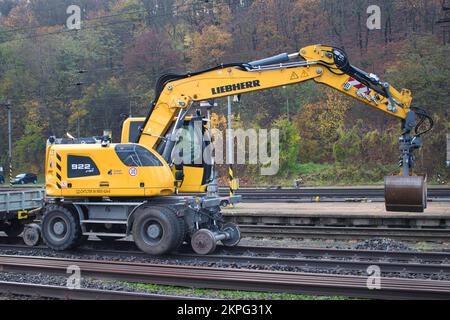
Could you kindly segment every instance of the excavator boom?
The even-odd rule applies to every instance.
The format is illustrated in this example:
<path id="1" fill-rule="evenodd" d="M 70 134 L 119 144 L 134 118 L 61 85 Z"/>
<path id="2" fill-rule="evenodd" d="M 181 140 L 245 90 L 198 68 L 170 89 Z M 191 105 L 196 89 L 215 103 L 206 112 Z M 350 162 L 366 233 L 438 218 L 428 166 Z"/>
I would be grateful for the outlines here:
<path id="1" fill-rule="evenodd" d="M 203 71 L 181 75 L 165 75 L 158 81 L 155 99 L 138 138 L 137 142 L 155 150 L 161 142 L 161 138 L 176 132 L 191 105 L 196 102 L 269 89 L 282 86 L 293 85 L 312 80 L 335 89 L 373 108 L 377 109 L 401 120 L 404 131 L 401 140 L 401 163 L 403 176 L 411 176 L 414 163 L 413 151 L 421 146 L 420 138 L 411 135 L 416 122 L 416 112 L 411 109 L 412 96 L 410 91 L 405 89 L 397 90 L 386 82 L 382 82 L 378 76 L 363 71 L 351 65 L 344 51 L 330 46 L 314 45 L 303 48 L 297 53 L 280 55 L 252 62 L 222 65 Z M 387 199 L 395 200 L 386 206 L 390 210 L 423 210 L 427 204 L 413 196 L 412 207 L 400 200 L 406 198 L 401 189 L 410 194 L 411 188 L 416 190 L 415 194 L 423 194 L 423 190 L 417 190 L 418 186 L 425 186 L 413 176 L 414 183 L 406 183 L 405 188 L 398 188 L 400 178 L 391 179 L 386 181 Z M 163 158 L 169 163 L 175 142 L 167 141 L 164 146 L 162 153 Z M 431 121 L 429 117 L 422 112 L 421 119 L 426 117 Z M 175 125 L 170 125 L 176 116 L 177 120 Z M 392 179 L 398 182 L 390 183 Z M 420 203 L 419 209 L 415 203 Z M 400 201 L 399 205 L 392 204 Z"/>
<path id="2" fill-rule="evenodd" d="M 406 119 L 412 100 L 411 93 L 407 90 L 398 91 L 387 83 L 383 83 L 374 75 L 368 74 L 350 65 L 343 51 L 330 47 L 316 45 L 301 49 L 299 53 L 281 55 L 253 62 L 246 63 L 222 65 L 211 69 L 195 73 L 182 75 L 164 75 L 158 82 L 156 90 L 157 96 L 153 103 L 144 127 L 137 142 L 153 148 L 158 141 L 158 137 L 165 136 L 169 123 L 168 119 L 173 119 L 181 109 L 185 109 L 194 102 L 264 90 L 282 86 L 293 85 L 312 80 L 326 85 L 344 93 L 376 109 L 380 110 L 400 119 Z"/>

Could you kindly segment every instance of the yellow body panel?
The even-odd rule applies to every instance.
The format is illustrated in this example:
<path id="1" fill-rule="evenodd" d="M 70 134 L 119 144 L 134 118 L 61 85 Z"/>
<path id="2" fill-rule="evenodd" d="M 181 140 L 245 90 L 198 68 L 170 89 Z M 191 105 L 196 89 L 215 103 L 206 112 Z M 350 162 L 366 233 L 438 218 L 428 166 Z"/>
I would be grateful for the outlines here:
<path id="1" fill-rule="evenodd" d="M 156 152 L 152 152 L 158 159 L 161 163 L 161 166 L 144 167 L 134 167 L 126 166 L 120 159 L 115 151 L 115 143 L 103 148 L 100 144 L 91 145 L 85 144 L 81 145 L 74 144 L 70 145 L 50 145 L 47 150 L 46 173 L 46 188 L 48 196 L 61 197 L 97 197 L 102 196 L 115 197 L 138 196 L 149 196 L 169 195 L 175 192 L 174 185 L 173 176 L 170 168 L 160 156 Z M 81 177 L 69 177 L 69 168 L 68 156 L 85 157 L 89 157 L 98 169 L 98 174 Z"/>
<path id="2" fill-rule="evenodd" d="M 144 123 L 146 118 L 144 117 L 129 117 L 123 122 L 122 126 L 121 139 L 121 143 L 129 143 L 129 142 L 133 143 L 136 141 L 131 141 L 134 139 L 130 139 L 130 126 L 131 128 L 133 124 L 139 124 Z"/>
<path id="3" fill-rule="evenodd" d="M 190 193 L 197 193 L 206 191 L 207 185 L 202 185 L 203 177 L 205 169 L 201 167 L 196 167 L 184 166 L 183 168 L 184 178 L 183 182 L 179 188 L 179 192 Z"/>
<path id="4" fill-rule="evenodd" d="M 202 184 L 205 171 L 203 167 L 199 167 L 183 166 L 184 179 L 181 185 L 178 189 L 179 192 L 184 193 L 202 193 L 206 191 L 207 186 L 206 184 Z M 145 122 L 145 118 L 141 117 L 130 117 L 124 121 L 122 128 L 121 139 L 121 143 L 126 143 L 131 141 L 130 136 L 130 128 L 133 123 L 137 123 L 141 124 Z M 186 117 L 185 121 L 189 121 L 192 117 Z M 175 167 L 173 167 L 173 171 L 175 174 Z"/>

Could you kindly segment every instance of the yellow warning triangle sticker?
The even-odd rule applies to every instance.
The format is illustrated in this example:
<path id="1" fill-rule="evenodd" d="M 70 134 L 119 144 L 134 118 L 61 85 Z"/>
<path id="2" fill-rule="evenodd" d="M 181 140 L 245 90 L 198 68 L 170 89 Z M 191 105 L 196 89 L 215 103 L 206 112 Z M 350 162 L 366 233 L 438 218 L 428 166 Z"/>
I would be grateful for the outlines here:
<path id="1" fill-rule="evenodd" d="M 290 80 L 294 80 L 299 79 L 298 75 L 294 72 L 293 72 L 291 76 Z"/>
<path id="2" fill-rule="evenodd" d="M 307 70 L 303 70 L 302 74 L 301 75 L 302 78 L 308 77 L 309 76 L 308 72 L 305 71 Z"/>

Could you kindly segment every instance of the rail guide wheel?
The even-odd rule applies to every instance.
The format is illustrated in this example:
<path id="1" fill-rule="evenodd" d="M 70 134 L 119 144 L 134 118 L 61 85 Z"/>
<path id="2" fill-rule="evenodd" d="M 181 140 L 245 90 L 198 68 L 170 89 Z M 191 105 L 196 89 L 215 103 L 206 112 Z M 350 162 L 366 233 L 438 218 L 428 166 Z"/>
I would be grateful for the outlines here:
<path id="1" fill-rule="evenodd" d="M 396 212 L 423 212 L 427 207 L 427 185 L 425 176 L 389 176 L 385 178 L 385 196 L 386 210 Z"/>
<path id="2" fill-rule="evenodd" d="M 25 227 L 25 229 L 23 233 L 23 239 L 24 243 L 28 246 L 37 246 L 41 241 L 41 229 L 39 225 L 35 224 L 30 224 Z"/>
<path id="3" fill-rule="evenodd" d="M 224 246 L 231 247 L 237 246 L 241 239 L 241 233 L 239 228 L 237 224 L 231 223 L 227 223 L 223 225 L 222 230 L 224 232 L 228 234 L 230 238 L 221 240 L 221 241 Z"/>
<path id="4" fill-rule="evenodd" d="M 215 251 L 217 243 L 217 241 L 215 236 L 213 232 L 207 229 L 200 229 L 194 233 L 191 239 L 191 245 L 194 251 L 198 254 L 202 255 L 206 255 L 211 253 Z"/>

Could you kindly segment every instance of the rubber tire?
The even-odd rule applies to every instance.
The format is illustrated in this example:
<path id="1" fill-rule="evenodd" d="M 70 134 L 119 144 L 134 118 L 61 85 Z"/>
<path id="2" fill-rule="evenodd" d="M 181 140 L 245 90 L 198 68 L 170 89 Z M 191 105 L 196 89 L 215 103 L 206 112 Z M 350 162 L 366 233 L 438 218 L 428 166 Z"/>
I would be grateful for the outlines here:
<path id="1" fill-rule="evenodd" d="M 25 225 L 19 222 L 15 221 L 10 224 L 11 225 L 5 224 L 3 224 L 3 226 L 2 231 L 6 233 L 8 237 L 18 237 L 24 230 Z"/>
<path id="2" fill-rule="evenodd" d="M 181 247 L 183 243 L 185 238 L 186 226 L 183 218 L 178 217 L 176 208 L 169 206 L 167 207 L 158 207 L 161 209 L 166 212 L 166 214 L 174 216 L 178 224 L 178 228 L 176 232 L 177 238 L 175 241 L 174 247 L 172 248 L 171 248 L 170 252 L 176 251 Z"/>
<path id="3" fill-rule="evenodd" d="M 144 252 L 153 255 L 162 255 L 170 252 L 176 247 L 179 236 L 178 232 L 179 227 L 179 223 L 176 216 L 172 212 L 168 212 L 165 208 L 157 207 L 146 207 L 142 213 L 138 214 L 133 223 L 132 230 L 134 241 L 138 248 Z M 161 226 L 163 230 L 163 236 L 157 244 L 153 245 L 148 244 L 143 237 L 141 228 L 150 219 L 158 222 Z"/>
<path id="4" fill-rule="evenodd" d="M 78 246 L 82 243 L 84 239 L 79 221 L 75 214 L 66 208 L 56 205 L 49 205 L 46 209 L 42 219 L 42 237 L 46 245 L 50 248 L 57 251 L 61 251 L 65 250 L 72 249 Z M 64 221 L 68 230 L 64 239 L 58 241 L 52 238 L 50 231 L 50 222 L 57 217 L 58 217 Z"/>

